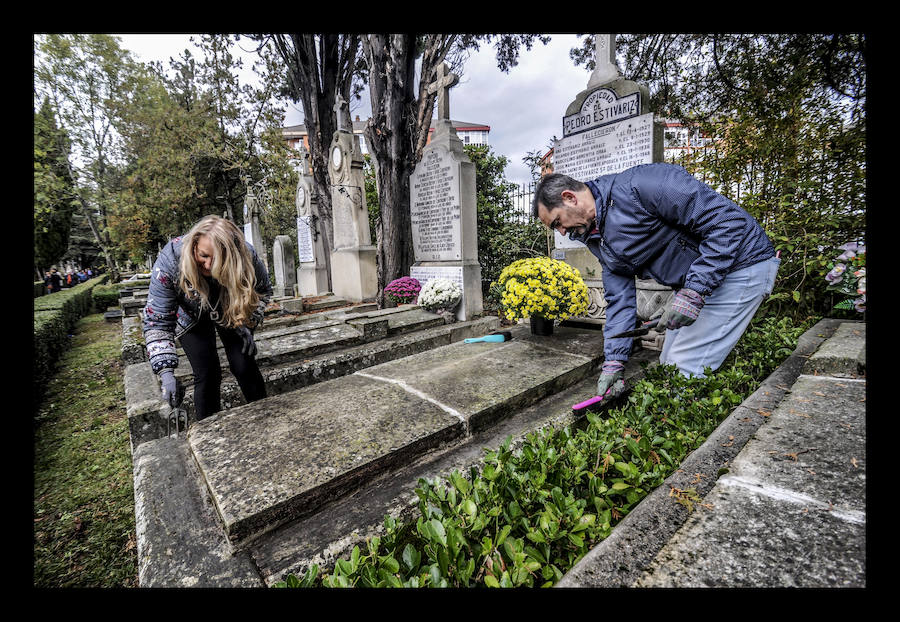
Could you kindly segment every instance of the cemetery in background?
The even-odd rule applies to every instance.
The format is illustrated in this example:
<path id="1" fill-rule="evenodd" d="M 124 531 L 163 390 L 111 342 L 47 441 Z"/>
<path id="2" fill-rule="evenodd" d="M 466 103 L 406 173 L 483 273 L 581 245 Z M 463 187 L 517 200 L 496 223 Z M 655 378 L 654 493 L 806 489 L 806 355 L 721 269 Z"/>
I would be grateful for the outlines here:
<path id="1" fill-rule="evenodd" d="M 47 242 L 34 250 L 37 275 L 62 259 L 106 267 L 115 283 L 122 266 L 149 269 L 162 243 L 206 213 L 220 213 L 242 224 L 246 238 L 266 261 L 275 287 L 274 309 L 283 321 L 260 334 L 260 356 L 269 382 L 287 385 L 306 373 L 306 347 L 364 348 L 402 330 L 398 317 L 425 324 L 436 319 L 416 310 L 371 308 L 379 295 L 386 244 L 373 174 L 384 161 L 367 168 L 360 135 L 355 133 L 342 95 L 334 100 L 335 130 L 322 150 L 291 152 L 283 137 L 278 111 L 246 94 L 244 104 L 257 106 L 254 119 L 213 106 L 223 117 L 202 117 L 194 103 L 225 104 L 213 95 L 129 62 L 108 37 L 45 37 L 36 74 L 42 96 L 35 113 L 35 231 Z M 863 308 L 834 310 L 847 294 L 835 288 L 836 250 L 865 240 L 865 109 L 864 62 L 861 82 L 834 77 L 834 66 L 859 78 L 858 44 L 853 38 L 723 36 L 711 42 L 734 52 L 756 44 L 765 54 L 725 54 L 722 59 L 730 83 L 704 103 L 721 112 L 673 122 L 659 112 L 678 112 L 685 103 L 666 100 L 673 92 L 623 77 L 617 62 L 615 34 L 593 36 L 593 75 L 561 115 L 563 132 L 540 157 L 531 157 L 535 167 L 586 179 L 650 162 L 673 161 L 734 199 L 762 223 L 783 259 L 779 281 L 762 314 L 805 322 L 820 314 L 856 316 Z M 580 269 L 592 301 L 580 323 L 604 323 L 603 283 L 596 261 L 582 245 L 549 232 L 529 216 L 534 183 L 517 186 L 504 179 L 506 157 L 483 145 L 463 146 L 450 118 L 450 90 L 459 78 L 440 63 L 423 88 L 437 103 L 432 135 L 408 177 L 409 275 L 423 283 L 444 278 L 458 285 L 461 302 L 446 317 L 427 327 L 458 341 L 464 330 L 486 330 L 496 303 L 490 286 L 504 266 L 521 257 L 553 257 Z M 217 465 L 219 433 L 233 452 L 244 450 L 241 428 L 209 432 L 209 422 L 194 422 L 191 447 L 223 517 L 231 544 L 258 537 L 257 528 L 275 535 L 301 494 L 282 502 L 260 492 L 261 512 L 235 518 L 248 509 L 230 487 L 231 460 Z M 144 401 L 128 405 L 136 471 L 153 478 L 156 460 L 168 450 L 142 431 L 135 409 L 159 401 L 154 377 L 141 371 L 141 342 L 130 327 L 145 301 L 137 291 L 118 300 L 123 328 L 123 358 L 130 357 L 128 390 Z M 107 104 L 100 118 L 88 118 L 73 105 L 52 107 L 50 94 L 75 93 L 98 77 L 73 60 L 71 50 L 106 61 L 91 68 L 101 74 L 113 66 L 129 74 L 129 81 L 104 80 Z M 59 354 L 71 322 L 63 316 L 83 314 L 85 295 L 51 293 L 35 306 L 36 340 L 40 321 L 56 343 L 47 360 Z M 484 358 L 482 376 L 459 381 L 467 386 L 485 380 L 489 370 L 526 384 L 525 392 L 558 390 L 575 377 L 546 382 L 524 368 L 535 355 L 526 339 L 518 339 L 519 358 L 504 360 L 504 369 Z M 310 301 L 360 305 L 348 318 L 341 312 L 305 326 L 291 325 Z M 636 60 L 660 41 L 627 35 L 623 57 L 637 78 L 654 69 Z M 666 298 L 669 288 L 638 279 L 638 315 L 645 320 Z M 261 472 L 273 480 L 283 475 L 278 460 L 297 448 L 287 433 L 271 439 L 286 448 L 275 458 L 262 449 L 247 458 L 269 460 Z M 229 65 L 222 47 L 229 39 L 210 35 L 202 37 L 203 69 Z M 361 372 L 350 381 L 366 387 L 387 381 L 395 391 L 407 391 L 407 381 Z M 774 57 L 785 71 L 766 76 L 767 88 L 758 93 L 748 78 Z M 286 392 L 266 416 L 287 418 L 305 399 Z M 72 254 L 76 223 L 96 242 L 93 253 Z M 672 50 L 705 49 L 706 38 L 671 35 Z M 164 510 L 162 500 L 149 487 L 135 491 L 140 505 Z M 153 563 L 142 559 L 147 582 L 169 580 Z M 117 138 L 108 143 L 87 129 L 99 121 Z M 438 406 L 456 424 L 470 425 L 461 411 Z M 128 110 L 113 104 L 124 87 L 132 89 Z M 338 461 L 346 458 L 339 442 L 322 450 Z M 203 146 L 203 152 L 178 148 L 181 140 Z M 278 82 L 274 64 L 265 74 L 271 87 Z M 153 536 L 139 527 L 138 548 Z M 317 176 L 327 168 L 327 193 Z M 198 81 L 221 79 L 200 71 Z M 825 59 L 809 52 L 811 48 L 833 56 Z M 252 403 L 242 412 L 255 421 Z M 392 368 L 405 379 L 402 361 Z M 430 363 L 442 370 L 439 352 Z M 659 336 L 645 348 L 659 349 Z M 361 419 L 352 432 L 365 432 Z M 187 73 L 191 63 L 175 64 Z M 138 521 L 150 520 L 139 508 Z M 734 85 L 746 92 L 735 98 Z"/>

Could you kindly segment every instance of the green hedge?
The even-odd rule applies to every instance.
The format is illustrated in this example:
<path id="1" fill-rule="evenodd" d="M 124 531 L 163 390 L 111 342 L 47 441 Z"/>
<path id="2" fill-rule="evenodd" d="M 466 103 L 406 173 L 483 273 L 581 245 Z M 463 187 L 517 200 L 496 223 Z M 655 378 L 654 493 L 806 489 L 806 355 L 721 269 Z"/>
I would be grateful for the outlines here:
<path id="1" fill-rule="evenodd" d="M 69 289 L 34 299 L 34 339 L 33 378 L 35 398 L 34 408 L 37 408 L 44 393 L 44 387 L 52 373 L 56 362 L 67 343 L 68 335 L 80 318 L 90 313 L 93 307 L 92 290 L 106 281 L 108 275 L 101 275 Z"/>
<path id="2" fill-rule="evenodd" d="M 121 282 L 97 286 L 93 291 L 93 299 L 94 305 L 97 311 L 104 311 L 109 307 L 114 306 L 118 306 L 122 289 L 144 289 L 149 288 L 150 280 L 137 280 L 133 281 Z"/>
<path id="3" fill-rule="evenodd" d="M 119 301 L 119 293 L 122 286 L 118 284 L 106 284 L 95 287 L 92 293 L 93 302 L 95 309 L 99 312 L 106 311 L 108 307 L 117 306 Z"/>

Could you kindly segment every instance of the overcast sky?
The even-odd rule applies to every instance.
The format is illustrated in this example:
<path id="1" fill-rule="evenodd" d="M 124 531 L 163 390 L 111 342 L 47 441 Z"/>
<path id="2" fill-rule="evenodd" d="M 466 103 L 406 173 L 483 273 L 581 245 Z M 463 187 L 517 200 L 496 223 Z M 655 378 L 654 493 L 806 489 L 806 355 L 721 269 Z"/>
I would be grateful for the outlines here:
<path id="1" fill-rule="evenodd" d="M 519 183 L 530 181 L 529 172 L 521 159 L 530 151 L 547 149 L 552 136 L 562 137 L 562 118 L 568 105 L 587 84 L 590 74 L 584 67 L 575 67 L 568 50 L 579 45 L 581 38 L 573 34 L 553 35 L 546 46 L 537 41 L 530 51 L 522 49 L 519 64 L 506 74 L 497 69 L 494 48 L 485 45 L 467 61 L 461 82 L 450 91 L 450 115 L 453 120 L 490 125 L 489 139 L 494 153 L 508 157 L 506 179 Z M 161 60 L 166 67 L 170 57 L 176 57 L 186 48 L 199 55 L 187 35 L 160 34 L 120 35 L 122 47 L 132 52 L 139 61 Z M 285 127 L 303 122 L 302 107 L 286 102 Z M 360 102 L 351 102 L 351 115 L 366 119 L 370 114 L 367 88 Z M 252 78 L 250 59 L 244 62 L 247 73 L 241 81 Z M 253 43 L 242 38 L 238 44 L 249 50 Z"/>

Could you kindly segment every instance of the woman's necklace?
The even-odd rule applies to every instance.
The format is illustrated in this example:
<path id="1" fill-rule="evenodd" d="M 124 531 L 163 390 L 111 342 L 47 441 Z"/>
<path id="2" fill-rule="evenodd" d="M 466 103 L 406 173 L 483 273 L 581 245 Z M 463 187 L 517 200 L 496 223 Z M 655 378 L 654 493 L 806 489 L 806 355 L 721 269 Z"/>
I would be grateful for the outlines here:
<path id="1" fill-rule="evenodd" d="M 210 305 L 210 309 L 209 313 L 210 319 L 217 324 L 221 318 L 219 307 L 221 299 L 221 286 L 214 286 L 210 281 L 210 289 L 209 287 L 210 299 L 215 292 L 216 298 L 215 303 Z"/>
<path id="2" fill-rule="evenodd" d="M 211 306 L 209 314 L 212 321 L 218 323 L 220 318 L 220 314 L 218 309 L 219 303 L 219 299 L 217 299 L 214 305 Z"/>

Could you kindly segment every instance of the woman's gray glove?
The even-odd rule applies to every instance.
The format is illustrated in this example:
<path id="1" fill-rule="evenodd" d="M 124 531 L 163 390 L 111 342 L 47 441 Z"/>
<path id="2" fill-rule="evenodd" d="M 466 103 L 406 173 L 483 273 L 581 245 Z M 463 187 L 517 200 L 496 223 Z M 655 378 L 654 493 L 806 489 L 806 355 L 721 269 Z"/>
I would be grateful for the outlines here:
<path id="1" fill-rule="evenodd" d="M 172 369 L 166 368 L 159 373 L 159 377 L 162 390 L 162 399 L 168 403 L 173 408 L 180 406 L 184 396 L 184 388 L 181 382 L 176 378 Z"/>
<path id="2" fill-rule="evenodd" d="M 252 333 L 249 328 L 242 326 L 237 326 L 236 331 L 243 341 L 242 352 L 244 354 L 253 357 L 257 354 L 257 350 Z"/>
<path id="3" fill-rule="evenodd" d="M 614 398 L 621 394 L 624 390 L 625 385 L 624 380 L 624 370 L 625 366 L 623 362 L 616 360 L 604 362 L 601 368 L 601 374 L 597 383 L 597 395 L 606 397 L 608 392 L 608 398 Z"/>

